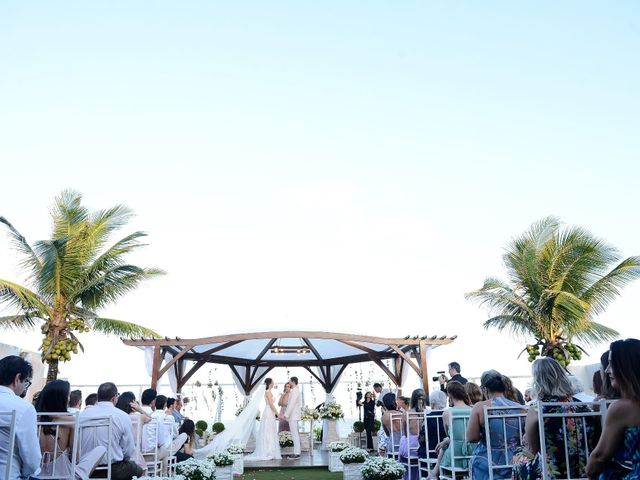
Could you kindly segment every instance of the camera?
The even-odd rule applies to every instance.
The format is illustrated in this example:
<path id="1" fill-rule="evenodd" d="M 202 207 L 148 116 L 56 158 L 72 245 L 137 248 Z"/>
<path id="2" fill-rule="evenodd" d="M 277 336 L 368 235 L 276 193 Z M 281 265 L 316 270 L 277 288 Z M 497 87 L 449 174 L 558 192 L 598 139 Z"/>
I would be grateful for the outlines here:
<path id="1" fill-rule="evenodd" d="M 445 371 L 438 371 L 437 374 L 439 375 L 432 377 L 432 381 L 436 382 L 439 381 L 440 377 L 445 375 Z"/>

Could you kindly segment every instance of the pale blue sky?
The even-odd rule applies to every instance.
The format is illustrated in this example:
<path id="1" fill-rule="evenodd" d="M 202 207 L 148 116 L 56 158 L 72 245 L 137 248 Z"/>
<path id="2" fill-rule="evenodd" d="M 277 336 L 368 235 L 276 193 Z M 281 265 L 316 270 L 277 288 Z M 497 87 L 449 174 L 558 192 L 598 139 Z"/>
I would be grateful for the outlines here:
<path id="1" fill-rule="evenodd" d="M 486 314 L 463 299 L 463 293 L 480 285 L 484 276 L 503 274 L 500 257 L 504 245 L 534 221 L 550 213 L 593 230 L 629 255 L 640 253 L 640 225 L 637 218 L 640 138 L 640 8 L 636 2 L 81 2 L 4 2 L 0 6 L 0 210 L 33 241 L 47 235 L 47 209 L 54 195 L 68 186 L 82 191 L 93 208 L 124 202 L 139 214 L 133 227 L 150 231 L 152 247 L 134 260 L 168 269 L 170 275 L 129 296 L 108 313 L 184 337 L 240 330 L 297 327 L 404 335 L 408 333 L 460 334 L 459 344 L 441 355 L 443 364 L 453 355 L 479 370 L 512 360 L 518 345 L 494 334 L 482 337 L 505 345 L 479 363 L 468 352 Z M 639 336 L 640 286 L 631 287 L 602 319 L 629 335 Z M 16 268 L 5 239 L 0 238 L 0 277 L 16 278 Z M 526 360 L 512 368 L 527 371 Z M 32 337 L 23 338 L 23 346 L 33 345 Z"/>

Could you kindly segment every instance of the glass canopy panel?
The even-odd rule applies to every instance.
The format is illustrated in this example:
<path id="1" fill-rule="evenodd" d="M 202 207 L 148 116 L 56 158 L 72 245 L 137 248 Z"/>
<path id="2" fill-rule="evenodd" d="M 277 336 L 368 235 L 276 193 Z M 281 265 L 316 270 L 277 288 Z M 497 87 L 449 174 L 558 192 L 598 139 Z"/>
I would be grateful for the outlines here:
<path id="1" fill-rule="evenodd" d="M 388 345 L 384 344 L 371 343 L 367 342 L 356 342 L 359 344 L 372 350 L 374 350 L 380 352 L 387 350 L 389 348 Z"/>
<path id="2" fill-rule="evenodd" d="M 262 360 L 277 361 L 313 361 L 317 360 L 315 356 L 312 352 L 299 354 L 297 353 L 273 353 L 270 351 L 265 354 Z"/>
<path id="3" fill-rule="evenodd" d="M 323 359 L 329 359 L 362 354 L 367 353 L 362 350 L 345 344 L 337 340 L 325 339 L 309 339 L 310 342 L 315 348 Z"/>
<path id="4" fill-rule="evenodd" d="M 197 353 L 203 353 L 211 349 L 219 346 L 223 344 L 221 343 L 212 343 L 208 344 L 204 344 L 195 346 L 191 349 Z"/>
<path id="5" fill-rule="evenodd" d="M 272 339 L 253 339 L 251 340 L 246 340 L 219 351 L 215 353 L 217 355 L 242 359 L 256 359 L 271 340 Z"/>

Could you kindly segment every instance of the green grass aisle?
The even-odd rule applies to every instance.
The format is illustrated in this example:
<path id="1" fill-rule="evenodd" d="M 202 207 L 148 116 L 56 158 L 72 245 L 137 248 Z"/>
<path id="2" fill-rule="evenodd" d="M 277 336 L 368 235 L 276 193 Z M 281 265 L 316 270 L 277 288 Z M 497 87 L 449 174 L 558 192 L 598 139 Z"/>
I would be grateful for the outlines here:
<path id="1" fill-rule="evenodd" d="M 344 478 L 342 472 L 334 473 L 329 472 L 325 466 L 324 468 L 300 468 L 278 469 L 267 469 L 245 470 L 244 476 L 240 477 L 243 480 L 336 480 Z"/>

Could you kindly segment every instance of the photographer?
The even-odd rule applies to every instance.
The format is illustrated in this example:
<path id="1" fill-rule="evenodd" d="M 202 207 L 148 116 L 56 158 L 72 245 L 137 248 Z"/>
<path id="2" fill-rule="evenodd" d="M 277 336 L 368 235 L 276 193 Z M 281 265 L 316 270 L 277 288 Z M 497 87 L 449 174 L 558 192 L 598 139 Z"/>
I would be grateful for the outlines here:
<path id="1" fill-rule="evenodd" d="M 455 381 L 459 382 L 464 385 L 469 381 L 466 378 L 462 377 L 460 373 L 461 369 L 460 364 L 456 362 L 451 362 L 448 366 L 448 372 L 451 378 L 447 379 L 443 372 L 439 377 L 438 380 L 440 384 L 440 389 L 445 392 L 447 391 L 446 384 L 451 381 Z"/>
<path id="2" fill-rule="evenodd" d="M 375 410 L 376 406 L 375 395 L 371 392 L 366 392 L 364 396 L 364 400 L 358 401 L 358 406 L 362 406 L 364 410 L 364 427 L 366 432 L 367 444 L 367 451 L 372 453 L 373 449 L 373 441 L 372 437 L 373 433 L 373 428 L 375 420 Z"/>

